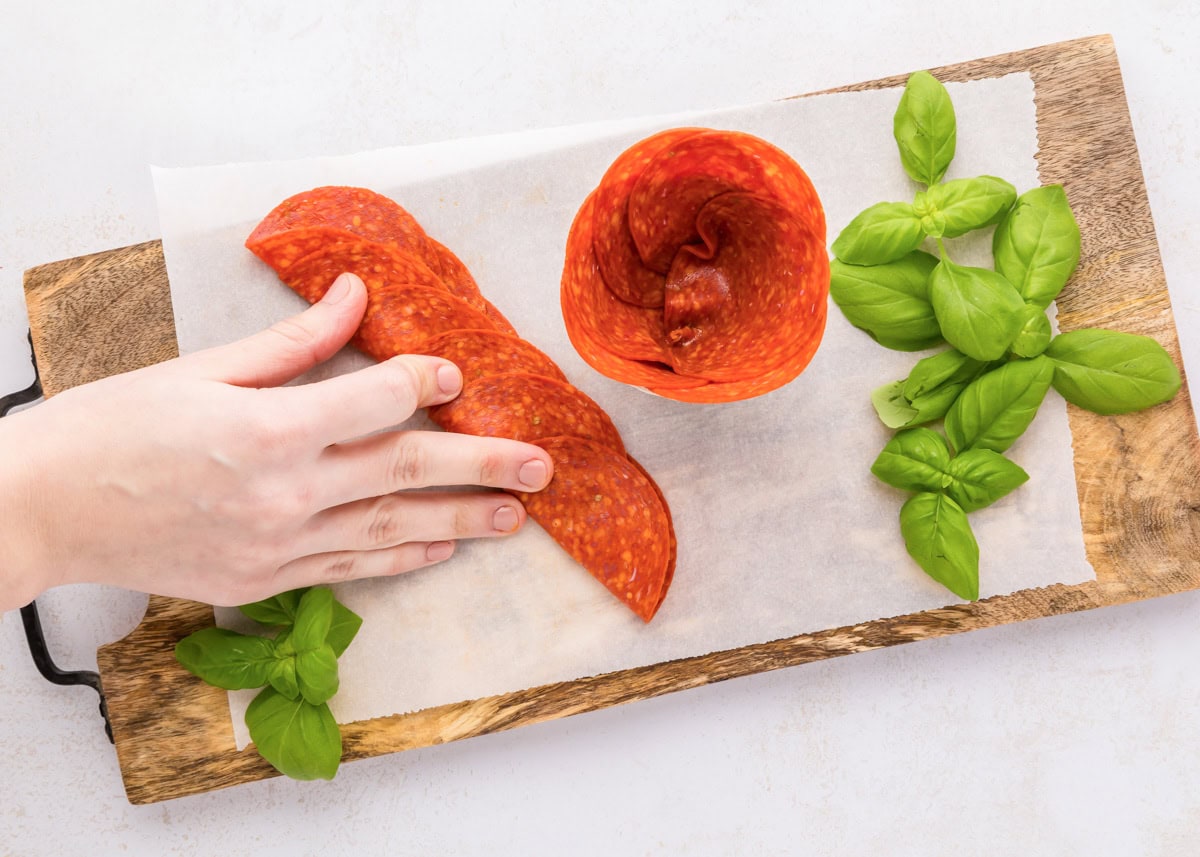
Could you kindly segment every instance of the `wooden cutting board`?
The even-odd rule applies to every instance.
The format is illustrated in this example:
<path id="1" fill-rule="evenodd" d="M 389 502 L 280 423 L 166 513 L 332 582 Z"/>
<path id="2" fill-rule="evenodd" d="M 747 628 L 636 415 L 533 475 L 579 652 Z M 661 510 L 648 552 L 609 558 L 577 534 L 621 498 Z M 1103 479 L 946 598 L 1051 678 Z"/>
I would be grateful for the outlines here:
<path id="1" fill-rule="evenodd" d="M 346 761 L 473 736 L 664 694 L 720 680 L 927 638 L 1194 589 L 1200 586 L 1200 447 L 1187 385 L 1171 403 L 1141 414 L 1105 418 L 1069 407 L 1084 543 L 1098 580 L 1071 586 L 1057 586 L 783 639 L 675 661 L 343 726 Z M 1105 327 L 1154 336 L 1179 363 L 1178 342 L 1113 42 L 1104 35 L 933 69 L 941 80 L 965 81 L 1024 71 L 1034 79 L 1040 149 L 1037 155 L 1042 182 L 1065 184 L 1083 233 L 1082 264 L 1058 301 L 1060 328 Z M 236 751 L 226 693 L 194 679 L 174 662 L 173 647 L 180 638 L 215 621 L 210 606 L 152 596 L 143 622 L 128 637 L 100 649 L 99 665 L 128 798 L 140 805 L 276 775 L 252 748 Z M 159 241 L 32 268 L 24 277 L 29 316 L 44 388 L 49 395 L 84 382 L 173 357 L 176 349 L 167 277 Z M 907 74 L 846 88 L 842 91 L 903 85 Z"/>

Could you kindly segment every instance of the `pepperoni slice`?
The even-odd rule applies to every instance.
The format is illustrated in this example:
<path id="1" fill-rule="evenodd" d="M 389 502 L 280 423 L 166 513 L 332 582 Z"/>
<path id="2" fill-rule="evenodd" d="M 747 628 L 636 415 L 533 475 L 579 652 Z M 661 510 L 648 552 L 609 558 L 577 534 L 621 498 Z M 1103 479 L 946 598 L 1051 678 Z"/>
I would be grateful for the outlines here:
<path id="1" fill-rule="evenodd" d="M 445 430 L 481 436 L 495 436 L 530 442 L 553 436 L 570 436 L 592 440 L 623 454 L 624 447 L 619 434 L 608 415 L 590 398 L 570 384 L 540 375 L 525 373 L 505 373 L 483 377 L 465 385 L 461 394 L 451 402 L 428 409 L 431 419 Z"/>
<path id="2" fill-rule="evenodd" d="M 726 402 L 764 394 L 793 380 L 810 362 L 824 330 L 829 278 L 824 215 L 814 188 L 800 167 L 779 148 L 745 133 L 686 128 L 655 135 L 623 152 L 582 205 L 568 237 L 560 298 L 567 334 L 583 359 L 606 376 L 682 401 Z M 646 285 L 653 280 L 663 291 L 652 296 Z"/>
<path id="3" fill-rule="evenodd" d="M 552 437 L 536 441 L 554 460 L 554 475 L 548 487 L 538 493 L 517 493 L 530 516 L 614 595 L 648 623 L 660 607 L 673 576 L 676 556 L 672 525 L 661 491 L 643 469 L 629 458 L 599 443 L 575 437 Z"/>
<path id="4" fill-rule="evenodd" d="M 370 356 L 381 361 L 400 354 L 424 353 L 429 341 L 439 334 L 453 330 L 486 328 L 491 324 L 485 315 L 439 288 L 405 283 L 392 283 L 368 292 L 368 304 L 362 321 L 353 343 Z"/>
<path id="5" fill-rule="evenodd" d="M 486 329 L 466 330 L 459 329 L 440 334 L 427 342 L 423 353 L 450 360 L 460 367 L 464 380 L 464 387 L 483 377 L 504 373 L 520 372 L 540 375 L 567 383 L 567 378 L 549 357 L 530 343 L 514 335 Z"/>
<path id="6" fill-rule="evenodd" d="M 662 305 L 665 267 L 658 271 L 648 269 L 643 263 L 630 233 L 627 211 L 632 189 L 648 165 L 661 155 L 670 156 L 673 147 L 703 129 L 682 128 L 665 131 L 647 138 L 624 152 L 607 170 L 595 192 L 596 198 L 593 220 L 595 253 L 603 279 L 615 297 L 638 306 L 655 307 Z"/>
<path id="7" fill-rule="evenodd" d="M 389 198 L 364 188 L 333 186 L 325 186 L 302 192 L 286 199 L 268 214 L 247 239 L 246 246 L 262 258 L 259 248 L 266 246 L 267 239 L 291 230 L 314 227 L 330 227 L 370 240 L 389 244 L 414 253 L 428 263 L 425 232 L 410 213 Z"/>
<path id="8" fill-rule="evenodd" d="M 411 283 L 445 291 L 441 279 L 414 255 L 392 246 L 354 237 L 346 238 L 332 237 L 324 246 L 278 271 L 280 278 L 291 288 L 307 300 L 314 302 L 320 299 L 336 277 L 344 272 L 352 272 L 363 280 L 369 294 L 393 283 Z"/>
<path id="9" fill-rule="evenodd" d="M 650 319 L 652 311 L 621 302 L 609 293 L 605 287 L 592 246 L 592 222 L 590 214 L 594 205 L 594 196 L 590 196 L 578 214 L 569 233 L 565 267 L 561 283 L 561 308 L 566 329 L 573 346 L 586 362 L 608 377 L 638 386 L 697 387 L 708 383 L 706 379 L 685 379 L 673 375 L 668 364 L 669 350 L 660 343 L 662 336 Z"/>
<path id="10" fill-rule="evenodd" d="M 652 160 L 638 178 L 630 193 L 628 204 L 628 222 L 631 235 L 645 266 L 666 274 L 680 247 L 698 240 L 697 219 L 702 208 L 714 197 L 729 192 L 758 193 L 775 197 L 790 211 L 805 209 L 815 197 L 815 192 L 801 170 L 788 155 L 766 141 L 740 132 L 707 131 L 690 136 L 673 146 L 669 158 L 661 157 Z M 823 214 L 819 229 L 824 232 Z"/>
<path id="11" fill-rule="evenodd" d="M 669 273 L 664 319 L 671 351 L 670 361 L 677 372 L 720 382 L 748 380 L 792 362 L 796 351 L 812 338 L 815 327 L 824 323 L 826 292 L 808 287 L 810 272 L 826 258 L 824 248 L 811 241 L 807 227 L 773 199 L 746 193 L 725 193 L 710 200 L 695 219 L 703 244 L 683 246 L 677 255 Z"/>

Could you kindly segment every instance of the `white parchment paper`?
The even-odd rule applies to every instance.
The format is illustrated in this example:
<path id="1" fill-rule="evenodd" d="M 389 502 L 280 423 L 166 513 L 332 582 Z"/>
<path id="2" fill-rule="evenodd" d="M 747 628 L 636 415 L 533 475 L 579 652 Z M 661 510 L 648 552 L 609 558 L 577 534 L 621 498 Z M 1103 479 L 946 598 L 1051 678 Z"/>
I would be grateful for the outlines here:
<path id="1" fill-rule="evenodd" d="M 618 153 L 651 131 L 686 123 L 749 131 L 787 150 L 811 176 L 826 208 L 830 241 L 855 213 L 875 201 L 911 199 L 915 188 L 900 168 L 890 126 L 899 93 L 895 90 L 820 96 L 734 109 L 289 162 L 154 170 L 180 348 L 184 353 L 245 336 L 305 305 L 241 245 L 253 227 L 280 199 L 322 183 L 368 186 L 397 200 L 469 266 L 486 297 L 611 415 L 632 454 L 654 475 L 670 504 L 679 541 L 678 568 L 670 593 L 654 622 L 646 626 L 612 597 L 532 522 L 514 538 L 462 544 L 452 561 L 397 578 L 344 584 L 337 595 L 366 620 L 358 638 L 341 660 L 342 689 L 331 705 L 339 722 L 371 718 L 943 606 L 956 600 L 907 558 L 897 523 L 903 494 L 877 482 L 867 469 L 890 434 L 875 418 L 868 395 L 875 386 L 905 376 L 918 356 L 887 351 L 848 325 L 832 304 L 824 342 L 807 371 L 783 389 L 750 401 L 704 406 L 671 402 L 609 380 L 587 367 L 571 348 L 559 314 L 558 291 L 566 235 L 576 209 Z M 981 550 L 981 596 L 1094 578 L 1084 555 L 1065 405 L 1052 391 L 1036 422 L 1009 454 L 1032 475 L 1027 486 L 970 518 Z M 1038 184 L 1036 119 L 1031 78 L 1021 75 L 948 86 L 958 115 L 958 151 L 948 178 L 990 174 L 1006 177 L 1021 191 Z M 948 243 L 955 261 L 990 265 L 990 235 L 974 235 Z M 248 742 L 242 715 L 253 692 L 230 694 L 238 747 Z M 365 358 L 344 353 L 332 371 L 352 368 Z M 239 625 L 235 611 L 218 611 L 222 624 Z M 409 425 L 428 427 L 422 415 Z"/>

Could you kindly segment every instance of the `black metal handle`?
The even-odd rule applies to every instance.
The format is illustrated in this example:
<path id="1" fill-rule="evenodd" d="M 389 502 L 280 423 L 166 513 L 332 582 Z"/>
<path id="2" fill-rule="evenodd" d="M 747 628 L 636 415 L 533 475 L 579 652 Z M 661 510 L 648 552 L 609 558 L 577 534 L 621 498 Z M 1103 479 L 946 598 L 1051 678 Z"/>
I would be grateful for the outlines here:
<path id="1" fill-rule="evenodd" d="M 99 710 L 105 724 L 105 731 L 110 742 L 115 744 L 105 696 L 99 674 L 92 671 L 64 671 L 55 664 L 49 653 L 35 600 L 20 609 L 26 638 L 34 664 L 45 679 L 53 684 L 66 686 L 83 685 L 93 688 L 99 696 Z M 16 407 L 36 401 L 43 395 L 30 333 L 29 338 L 31 358 L 35 376 L 32 384 L 25 389 L 0 397 L 0 417 L 6 416 Z"/>

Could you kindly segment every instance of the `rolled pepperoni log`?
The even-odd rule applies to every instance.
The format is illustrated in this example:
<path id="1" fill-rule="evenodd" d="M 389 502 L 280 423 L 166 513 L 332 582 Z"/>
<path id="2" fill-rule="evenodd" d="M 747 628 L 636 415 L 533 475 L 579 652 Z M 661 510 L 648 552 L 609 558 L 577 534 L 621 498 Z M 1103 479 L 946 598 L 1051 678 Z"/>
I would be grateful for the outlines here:
<path id="1" fill-rule="evenodd" d="M 613 422 L 598 404 L 572 385 L 549 356 L 519 337 L 501 313 L 483 297 L 465 265 L 452 252 L 426 234 L 414 218 L 392 200 L 361 188 L 322 187 L 286 199 L 261 222 L 245 244 L 272 268 L 286 285 L 310 302 L 318 302 L 338 275 L 346 270 L 362 277 L 368 291 L 368 306 L 352 344 L 379 361 L 403 353 L 432 354 L 455 362 L 463 372 L 464 386 L 459 398 L 429 410 L 431 419 L 445 429 L 474 435 L 508 437 L 541 445 L 554 459 L 555 475 L 546 489 L 534 494 L 519 494 L 530 515 L 583 567 L 641 619 L 649 623 L 661 605 L 675 572 L 676 544 L 668 503 L 650 475 L 629 456 Z"/>
<path id="2" fill-rule="evenodd" d="M 808 176 L 785 152 L 760 139 L 740 132 L 684 128 L 657 133 L 620 154 L 582 205 L 569 232 L 560 293 L 562 313 L 571 342 L 587 363 L 609 378 L 644 387 L 663 397 L 692 402 L 726 402 L 758 396 L 792 381 L 809 364 L 823 336 L 829 280 L 824 213 Z"/>

